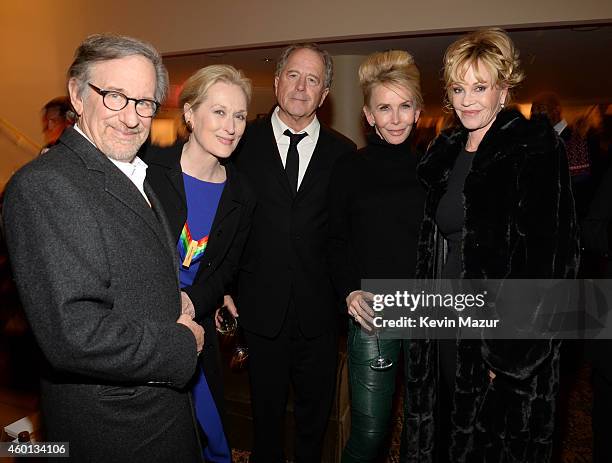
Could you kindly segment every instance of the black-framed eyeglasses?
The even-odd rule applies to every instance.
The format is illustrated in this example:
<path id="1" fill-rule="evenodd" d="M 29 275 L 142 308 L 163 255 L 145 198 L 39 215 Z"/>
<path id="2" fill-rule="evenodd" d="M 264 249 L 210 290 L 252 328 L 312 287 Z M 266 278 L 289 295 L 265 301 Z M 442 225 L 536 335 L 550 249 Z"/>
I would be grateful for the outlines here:
<path id="1" fill-rule="evenodd" d="M 136 113 L 141 117 L 150 118 L 156 114 L 160 106 L 160 103 L 154 100 L 146 99 L 137 99 L 128 97 L 121 92 L 110 90 L 103 90 L 96 86 L 90 83 L 87 84 L 97 93 L 102 96 L 104 106 L 109 109 L 115 111 L 119 111 L 125 108 L 130 101 L 134 101 Z"/>

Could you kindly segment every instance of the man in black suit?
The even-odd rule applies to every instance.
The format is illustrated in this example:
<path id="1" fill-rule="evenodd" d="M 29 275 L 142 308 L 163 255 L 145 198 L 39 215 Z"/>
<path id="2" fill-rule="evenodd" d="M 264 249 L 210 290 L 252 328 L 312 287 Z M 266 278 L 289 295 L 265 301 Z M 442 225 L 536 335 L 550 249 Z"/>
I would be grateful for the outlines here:
<path id="1" fill-rule="evenodd" d="M 184 388 L 195 372 L 198 352 L 203 348 L 204 332 L 188 315 L 182 315 L 174 244 L 158 201 L 145 182 L 146 166 L 135 154 L 149 135 L 151 121 L 167 91 L 167 73 L 158 52 L 148 44 L 132 38 L 110 35 L 95 35 L 87 38 L 78 48 L 68 75 L 68 91 L 78 119 L 75 127 L 66 129 L 55 146 L 15 174 L 7 188 L 4 206 L 6 239 L 20 296 L 33 331 L 46 360 L 41 383 L 42 412 L 47 441 L 69 441 L 72 461 L 103 462 L 199 462 L 202 458 L 190 397 Z"/>
<path id="2" fill-rule="evenodd" d="M 589 153 L 586 139 L 581 136 L 576 128 L 569 126 L 567 121 L 562 116 L 562 107 L 559 99 L 555 93 L 545 92 L 534 97 L 531 108 L 531 117 L 538 116 L 546 116 L 556 132 L 564 142 L 569 165 L 576 211 L 579 220 L 583 220 L 587 212 L 592 195 L 592 172 L 591 157 Z"/>
<path id="3" fill-rule="evenodd" d="M 328 227 L 327 192 L 331 170 L 336 158 L 356 148 L 351 141 L 320 124 L 315 114 L 328 94 L 332 78 L 332 62 L 329 54 L 312 43 L 289 46 L 279 57 L 274 83 L 278 105 L 268 118 L 258 120 L 248 127 L 236 158 L 237 166 L 248 178 L 257 198 L 251 231 L 243 256 L 238 277 L 237 306 L 250 351 L 250 376 L 254 426 L 254 445 L 251 462 L 274 463 L 283 461 L 283 429 L 289 384 L 293 386 L 296 427 L 295 458 L 296 462 L 311 463 L 320 461 L 324 434 L 333 398 L 337 360 L 336 303 L 327 266 Z"/>

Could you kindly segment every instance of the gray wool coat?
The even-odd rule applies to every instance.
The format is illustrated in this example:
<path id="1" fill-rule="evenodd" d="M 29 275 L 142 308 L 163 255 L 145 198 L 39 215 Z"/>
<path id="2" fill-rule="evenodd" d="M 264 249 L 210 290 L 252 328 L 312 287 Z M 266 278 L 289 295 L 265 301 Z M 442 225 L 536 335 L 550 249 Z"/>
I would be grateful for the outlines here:
<path id="1" fill-rule="evenodd" d="M 175 323 L 180 313 L 180 299 L 174 251 L 163 215 L 156 215 L 157 199 L 149 193 L 152 209 L 131 181 L 83 136 L 71 128 L 65 131 L 58 145 L 17 172 L 7 186 L 4 209 L 6 238 L 16 281 L 27 316 L 45 359 L 41 382 L 42 409 L 47 441 L 69 441 L 72 462 L 135 462 L 202 461 L 190 396 L 185 388 L 195 372 L 197 359 L 195 338 L 185 326 Z"/>

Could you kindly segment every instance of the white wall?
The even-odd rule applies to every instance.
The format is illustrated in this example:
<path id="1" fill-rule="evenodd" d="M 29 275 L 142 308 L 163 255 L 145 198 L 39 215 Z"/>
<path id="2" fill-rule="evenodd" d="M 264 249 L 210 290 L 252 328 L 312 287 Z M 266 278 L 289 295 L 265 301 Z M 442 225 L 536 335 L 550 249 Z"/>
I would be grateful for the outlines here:
<path id="1" fill-rule="evenodd" d="M 393 0 L 376 4 L 369 0 L 311 0 L 307 2 L 293 2 L 285 0 L 236 1 L 216 0 L 107 0 L 103 2 L 80 0 L 1 0 L 0 5 L 0 58 L 0 117 L 6 119 L 33 140 L 42 143 L 40 128 L 40 108 L 50 99 L 64 92 L 65 72 L 71 61 L 75 47 L 87 34 L 108 31 L 133 35 L 150 41 L 165 53 L 283 43 L 298 40 L 315 40 L 397 34 L 412 32 L 463 30 L 488 25 L 524 25 L 609 20 L 612 16 L 612 2 L 603 0 L 475 0 L 465 4 L 451 0 L 431 0 L 424 2 Z M 30 155 L 3 139 L 0 143 L 0 187 L 15 165 L 28 161 Z"/>
<path id="2" fill-rule="evenodd" d="M 170 52 L 263 44 L 283 43 L 296 40 L 359 37 L 374 35 L 395 35 L 408 32 L 466 29 L 489 25 L 537 24 L 595 20 L 612 17 L 612 2 L 600 0 L 474 0 L 463 2 L 452 0 L 429 0 L 422 2 L 403 0 L 390 0 L 378 3 L 367 0 L 315 0 L 303 1 L 273 0 L 246 1 L 206 0 L 133 0 L 129 2 L 122 0 L 107 0 L 103 4 L 96 2 L 98 17 L 83 18 L 92 26 L 119 29 L 151 40 L 164 52 Z M 127 8 L 128 15 L 118 15 Z"/>

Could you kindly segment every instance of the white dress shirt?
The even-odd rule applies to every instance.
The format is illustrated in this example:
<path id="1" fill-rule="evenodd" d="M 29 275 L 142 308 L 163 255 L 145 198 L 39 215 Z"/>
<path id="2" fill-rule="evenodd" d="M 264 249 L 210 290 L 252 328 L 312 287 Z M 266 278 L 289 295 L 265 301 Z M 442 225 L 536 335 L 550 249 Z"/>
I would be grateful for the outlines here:
<path id="1" fill-rule="evenodd" d="M 302 139 L 297 147 L 299 158 L 298 181 L 297 185 L 298 189 L 304 177 L 306 171 L 315 149 L 318 140 L 320 129 L 320 124 L 316 116 L 311 123 L 300 132 L 295 132 L 290 128 L 279 118 L 278 113 L 280 109 L 277 105 L 271 116 L 271 121 L 274 135 L 283 166 L 285 166 L 290 142 L 289 136 L 284 135 L 284 131 L 288 129 L 294 133 L 305 133 L 308 135 Z"/>
<path id="2" fill-rule="evenodd" d="M 566 119 L 563 119 L 556 124 L 555 124 L 553 128 L 557 133 L 559 136 L 568 125 L 567 121 L 564 120 Z"/>
<path id="3" fill-rule="evenodd" d="M 119 161 L 109 157 L 110 161 L 121 170 L 136 187 L 140 192 L 150 206 L 150 202 L 144 191 L 144 183 L 146 175 L 146 171 L 149 166 L 137 156 L 130 162 L 126 161 Z M 74 125 L 75 130 L 88 140 L 92 145 L 96 146 L 90 138 L 76 125 Z"/>

